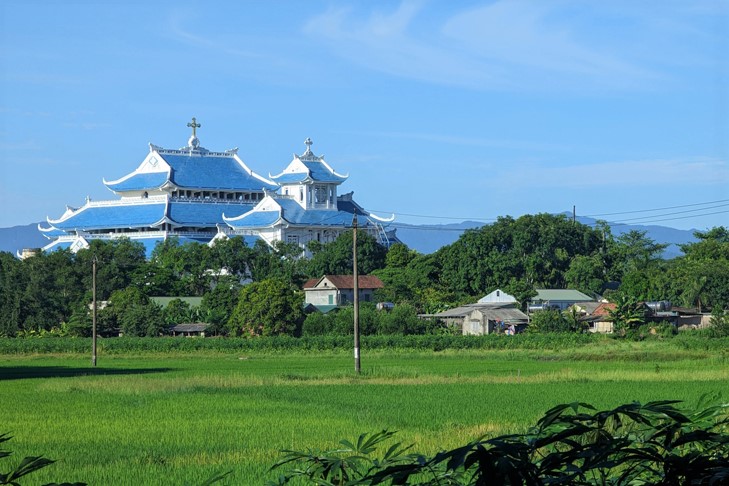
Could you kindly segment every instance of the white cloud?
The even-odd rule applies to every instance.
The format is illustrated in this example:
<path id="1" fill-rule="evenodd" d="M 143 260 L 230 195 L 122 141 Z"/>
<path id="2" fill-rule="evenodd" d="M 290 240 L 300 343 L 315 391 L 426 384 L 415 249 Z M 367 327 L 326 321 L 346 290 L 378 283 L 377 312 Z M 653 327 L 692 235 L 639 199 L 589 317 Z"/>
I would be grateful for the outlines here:
<path id="1" fill-rule="evenodd" d="M 395 10 L 390 12 L 376 11 L 363 15 L 351 9 L 332 9 L 310 19 L 303 31 L 352 63 L 389 74 L 431 83 L 467 87 L 472 89 L 585 91 L 607 89 L 649 89 L 667 78 L 665 73 L 632 56 L 630 43 L 617 38 L 602 39 L 602 43 L 591 37 L 590 27 L 599 25 L 603 11 L 574 14 L 580 5 L 567 2 L 535 2 L 502 0 L 483 6 L 451 12 L 433 12 L 417 3 L 405 1 Z M 641 31 L 639 21 L 633 33 Z M 431 10 L 442 9 L 442 5 L 432 6 Z"/>

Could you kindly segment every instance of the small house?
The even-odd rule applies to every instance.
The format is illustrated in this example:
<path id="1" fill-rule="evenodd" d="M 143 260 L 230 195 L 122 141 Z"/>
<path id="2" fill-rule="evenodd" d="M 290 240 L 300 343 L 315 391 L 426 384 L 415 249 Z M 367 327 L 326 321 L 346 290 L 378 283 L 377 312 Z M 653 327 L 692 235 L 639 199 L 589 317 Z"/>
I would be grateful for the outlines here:
<path id="1" fill-rule="evenodd" d="M 326 275 L 317 279 L 311 279 L 304 284 L 303 289 L 305 293 L 305 305 L 310 305 L 322 310 L 330 310 L 335 307 L 350 305 L 354 299 L 354 275 Z M 360 275 L 358 278 L 359 302 L 374 302 L 374 291 L 385 286 L 378 277 L 370 275 Z"/>
<path id="2" fill-rule="evenodd" d="M 503 303 L 516 304 L 517 302 L 516 298 L 512 295 L 505 292 L 500 289 L 497 289 L 478 300 L 478 304 L 490 304 Z"/>
<path id="3" fill-rule="evenodd" d="M 173 336 L 196 337 L 204 337 L 207 330 L 210 325 L 207 323 L 189 323 L 179 324 L 175 326 L 171 329 Z"/>
<path id="4" fill-rule="evenodd" d="M 463 335 L 481 335 L 485 334 L 518 332 L 524 329 L 528 323 L 528 316 L 509 303 L 491 303 L 487 304 L 475 303 L 454 308 L 435 314 L 425 314 L 418 316 L 427 319 L 439 319 L 449 326 L 460 328 Z"/>
<path id="5" fill-rule="evenodd" d="M 544 310 L 558 310 L 562 311 L 577 303 L 594 301 L 594 299 L 579 291 L 571 289 L 534 289 L 538 294 L 530 299 L 528 307 L 529 312 L 534 312 Z"/>

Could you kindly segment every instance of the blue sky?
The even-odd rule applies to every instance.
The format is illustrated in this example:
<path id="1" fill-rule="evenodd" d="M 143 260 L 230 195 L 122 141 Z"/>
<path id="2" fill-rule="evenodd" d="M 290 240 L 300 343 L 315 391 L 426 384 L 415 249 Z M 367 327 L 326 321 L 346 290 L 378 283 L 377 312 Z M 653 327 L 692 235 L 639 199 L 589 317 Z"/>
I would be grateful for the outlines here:
<path id="1" fill-rule="evenodd" d="M 87 194 L 94 199 L 114 199 L 100 180 L 114 180 L 136 168 L 148 151 L 148 142 L 172 149 L 186 145 L 192 115 L 203 125 L 197 132 L 203 146 L 213 151 L 237 147 L 244 162 L 263 175 L 280 173 L 309 136 L 336 171 L 351 175 L 340 191 L 355 191 L 355 199 L 366 208 L 411 224 L 444 223 L 470 219 L 488 221 L 502 215 L 570 211 L 575 204 L 579 216 L 622 212 L 606 219 L 698 229 L 729 224 L 729 1 L 577 1 L 347 2 L 319 1 L 225 2 L 67 1 L 6 0 L 0 3 L 0 216 L 0 228 L 60 217 L 66 205 L 81 206 Z M 632 213 L 657 208 L 673 209 Z"/>

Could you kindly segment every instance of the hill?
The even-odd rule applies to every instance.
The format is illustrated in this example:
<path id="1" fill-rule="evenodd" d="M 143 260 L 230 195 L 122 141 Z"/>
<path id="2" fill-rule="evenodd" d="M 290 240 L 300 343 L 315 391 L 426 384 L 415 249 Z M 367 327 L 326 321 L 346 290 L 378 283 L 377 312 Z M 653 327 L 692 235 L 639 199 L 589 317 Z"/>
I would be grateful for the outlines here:
<path id="1" fill-rule="evenodd" d="M 50 242 L 38 230 L 38 223 L 33 223 L 27 225 L 15 226 L 7 228 L 0 228 L 0 251 L 10 252 L 14 255 L 24 248 L 39 248 L 44 246 Z"/>

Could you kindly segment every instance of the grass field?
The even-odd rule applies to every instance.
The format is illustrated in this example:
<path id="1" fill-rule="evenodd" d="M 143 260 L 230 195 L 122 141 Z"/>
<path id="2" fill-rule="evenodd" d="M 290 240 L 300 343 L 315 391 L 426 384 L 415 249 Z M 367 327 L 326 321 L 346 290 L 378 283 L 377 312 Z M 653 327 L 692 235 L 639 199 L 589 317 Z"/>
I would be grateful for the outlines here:
<path id="1" fill-rule="evenodd" d="M 558 351 L 513 350 L 495 351 L 363 351 L 363 374 L 355 377 L 351 355 L 343 352 L 251 353 L 149 353 L 132 356 L 100 355 L 98 368 L 91 370 L 88 357 L 76 355 L 0 355 L 0 397 L 2 405 L 0 432 L 9 432 L 15 437 L 8 445 L 16 458 L 0 460 L 0 472 L 21 456 L 42 454 L 59 462 L 35 474 L 25 484 L 41 484 L 52 480 L 83 481 L 97 485 L 128 484 L 198 484 L 215 472 L 234 471 L 223 484 L 260 484 L 276 475 L 266 471 L 279 457 L 279 449 L 333 448 L 339 440 L 382 429 L 397 430 L 400 441 L 416 444 L 415 450 L 428 453 L 462 444 L 483 434 L 494 435 L 524 430 L 554 405 L 579 400 L 604 408 L 635 400 L 682 399 L 693 405 L 703 393 L 729 393 L 729 359 L 725 352 L 680 350 L 660 342 L 606 344 L 600 343 Z"/>

